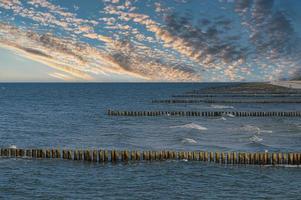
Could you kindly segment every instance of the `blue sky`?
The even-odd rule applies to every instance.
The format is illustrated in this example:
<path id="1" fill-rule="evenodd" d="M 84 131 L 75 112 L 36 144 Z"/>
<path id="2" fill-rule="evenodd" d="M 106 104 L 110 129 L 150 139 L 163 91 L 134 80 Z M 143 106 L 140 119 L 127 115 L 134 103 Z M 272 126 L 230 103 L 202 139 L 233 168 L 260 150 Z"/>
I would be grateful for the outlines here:
<path id="1" fill-rule="evenodd" d="M 292 78 L 300 76 L 301 62 L 301 1 L 297 0 L 166 0 L 162 1 L 144 0 L 31 0 L 24 1 L 17 0 L 0 0 L 0 81 L 97 81 L 101 82 L 116 81 L 267 81 Z"/>

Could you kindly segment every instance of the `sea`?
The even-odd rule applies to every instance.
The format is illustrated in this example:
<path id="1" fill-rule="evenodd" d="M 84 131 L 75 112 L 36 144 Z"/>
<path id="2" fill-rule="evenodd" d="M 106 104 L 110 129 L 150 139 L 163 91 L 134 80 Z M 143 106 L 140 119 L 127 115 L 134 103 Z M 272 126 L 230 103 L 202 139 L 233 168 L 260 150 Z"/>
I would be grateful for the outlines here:
<path id="1" fill-rule="evenodd" d="M 173 95 L 185 94 L 187 92 L 204 88 L 227 85 L 230 83 L 0 83 L 0 148 L 14 147 L 19 148 L 41 148 L 141 150 L 231 151 L 254 152 L 258 151 L 279 152 L 301 152 L 301 120 L 297 117 L 241 117 L 227 116 L 211 118 L 199 117 L 182 117 L 172 116 L 142 117 L 108 116 L 106 110 L 155 111 L 295 111 L 301 111 L 301 104 L 251 104 L 212 104 L 208 103 L 192 104 L 176 104 L 152 103 L 152 100 L 169 99 Z M 172 161 L 109 163 L 104 164 L 65 160 L 13 158 L 0 158 L 0 199 L 222 199 L 301 199 L 301 166 L 234 166 L 182 160 Z"/>

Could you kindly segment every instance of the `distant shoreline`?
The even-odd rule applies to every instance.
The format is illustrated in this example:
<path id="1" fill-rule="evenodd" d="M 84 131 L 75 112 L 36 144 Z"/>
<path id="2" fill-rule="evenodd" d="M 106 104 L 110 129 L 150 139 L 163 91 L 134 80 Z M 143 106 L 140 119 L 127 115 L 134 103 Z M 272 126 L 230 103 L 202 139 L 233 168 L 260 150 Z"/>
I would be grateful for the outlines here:
<path id="1" fill-rule="evenodd" d="M 274 82 L 270 82 L 270 84 L 278 86 L 282 86 L 283 87 L 297 89 L 301 89 L 301 81 L 272 81 Z"/>

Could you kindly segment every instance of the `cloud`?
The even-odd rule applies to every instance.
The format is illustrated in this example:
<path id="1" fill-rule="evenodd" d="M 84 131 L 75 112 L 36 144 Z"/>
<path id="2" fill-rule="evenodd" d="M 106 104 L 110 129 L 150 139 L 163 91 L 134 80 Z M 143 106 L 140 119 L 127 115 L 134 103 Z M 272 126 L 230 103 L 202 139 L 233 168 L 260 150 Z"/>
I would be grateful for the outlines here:
<path id="1" fill-rule="evenodd" d="M 53 73 L 49 73 L 49 76 L 53 77 L 57 79 L 59 79 L 65 81 L 69 81 L 74 80 L 72 77 L 66 74 L 58 73 L 59 72 L 55 72 Z"/>
<path id="2" fill-rule="evenodd" d="M 145 49 L 141 48 L 130 42 L 126 42 L 114 41 L 108 38 L 98 35 L 92 38 L 100 39 L 110 47 L 111 51 L 102 51 L 91 46 L 85 43 L 75 41 L 71 39 L 65 39 L 56 37 L 51 34 L 40 34 L 30 31 L 25 31 L 10 25 L 0 23 L 0 44 L 5 47 L 13 50 L 17 52 L 21 55 L 28 58 L 44 64 L 77 78 L 85 80 L 94 80 L 92 75 L 103 74 L 124 74 L 142 79 L 155 80 L 198 80 L 199 76 L 194 74 L 194 72 L 185 70 L 185 68 L 181 69 L 167 63 L 160 63 L 154 60 L 151 54 L 142 56 Z"/>

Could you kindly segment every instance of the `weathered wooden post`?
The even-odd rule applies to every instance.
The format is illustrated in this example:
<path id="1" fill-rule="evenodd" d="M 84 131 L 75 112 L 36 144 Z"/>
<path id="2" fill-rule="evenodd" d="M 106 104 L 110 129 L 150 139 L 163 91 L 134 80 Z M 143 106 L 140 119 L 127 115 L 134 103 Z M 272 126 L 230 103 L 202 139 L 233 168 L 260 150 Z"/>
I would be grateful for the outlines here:
<path id="1" fill-rule="evenodd" d="M 32 149 L 31 153 L 32 151 L 32 156 L 30 157 L 35 158 L 37 157 L 37 150 L 36 149 Z"/>
<path id="2" fill-rule="evenodd" d="M 103 150 L 99 150 L 98 153 L 98 162 L 104 162 L 104 151 Z"/>
<path id="3" fill-rule="evenodd" d="M 26 152 L 26 157 L 31 157 L 32 156 L 31 149 L 27 149 Z"/>
<path id="4" fill-rule="evenodd" d="M 131 151 L 131 160 L 136 160 L 136 152 L 135 151 Z"/>
<path id="5" fill-rule="evenodd" d="M 10 157 L 16 157 L 16 149 L 14 148 L 10 148 L 9 151 Z"/>
<path id="6" fill-rule="evenodd" d="M 93 157 L 92 160 L 93 158 L 93 162 L 97 162 L 98 160 L 98 151 L 94 149 L 93 152 Z"/>
<path id="7" fill-rule="evenodd" d="M 108 157 L 108 151 L 106 149 L 104 152 L 104 162 L 107 162 L 108 160 L 109 155 Z"/>
<path id="8" fill-rule="evenodd" d="M 83 160 L 83 150 L 78 150 L 78 160 Z"/>
<path id="9" fill-rule="evenodd" d="M 236 152 L 232 152 L 232 156 L 233 162 L 231 163 L 236 164 L 237 164 L 237 153 Z"/>
<path id="10" fill-rule="evenodd" d="M 219 152 L 215 152 L 215 161 L 216 163 L 220 163 L 220 153 Z"/>
<path id="11" fill-rule="evenodd" d="M 50 149 L 46 149 L 46 158 L 51 158 L 51 153 Z"/>
<path id="12" fill-rule="evenodd" d="M 210 152 L 210 162 L 214 162 L 214 153 L 212 152 Z"/>
<path id="13" fill-rule="evenodd" d="M 74 150 L 73 153 L 73 160 L 79 160 L 78 151 L 79 150 Z"/>
<path id="14" fill-rule="evenodd" d="M 276 153 L 272 153 L 272 164 L 275 165 L 277 164 L 277 154 Z"/>
<path id="15" fill-rule="evenodd" d="M 84 160 L 87 161 L 91 162 L 92 160 L 92 159 L 91 155 L 90 150 L 85 150 L 84 153 Z"/>
<path id="16" fill-rule="evenodd" d="M 67 150 L 65 149 L 64 148 L 62 152 L 63 158 L 63 159 L 67 159 Z"/>

